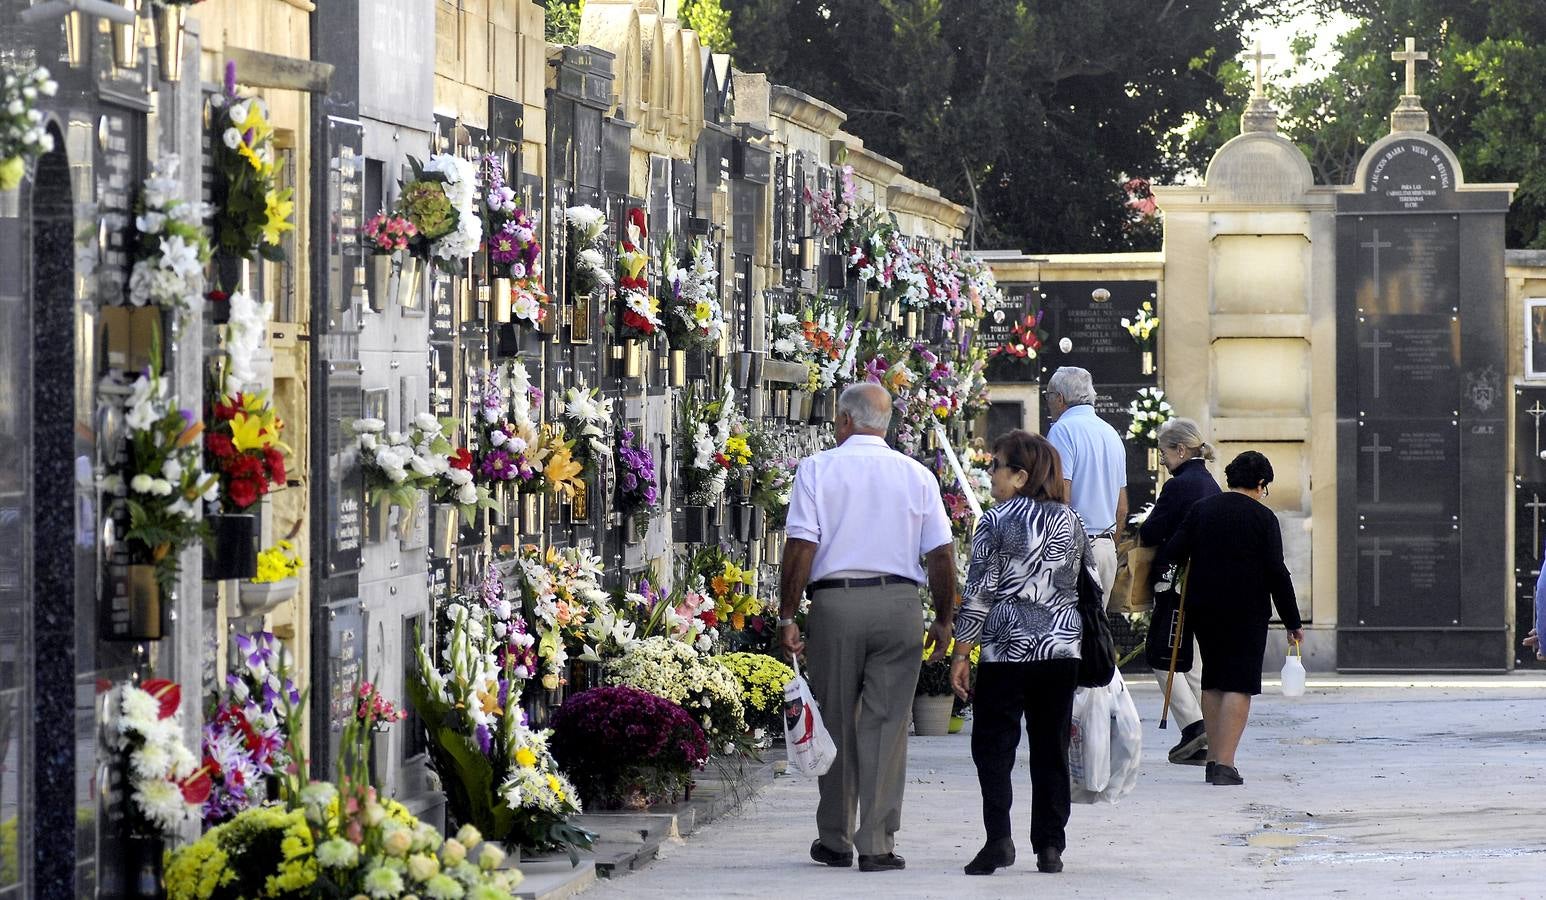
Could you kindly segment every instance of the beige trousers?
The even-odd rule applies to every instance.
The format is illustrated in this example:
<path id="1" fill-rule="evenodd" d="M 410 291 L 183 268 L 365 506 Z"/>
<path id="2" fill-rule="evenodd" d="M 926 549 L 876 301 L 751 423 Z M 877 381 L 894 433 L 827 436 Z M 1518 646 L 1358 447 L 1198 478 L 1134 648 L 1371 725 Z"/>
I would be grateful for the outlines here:
<path id="1" fill-rule="evenodd" d="M 807 622 L 808 681 L 838 752 L 831 769 L 819 779 L 818 836 L 828 850 L 874 855 L 893 852 L 895 831 L 899 830 L 906 774 L 908 733 L 922 655 L 923 619 L 918 589 L 904 584 L 845 590 L 818 590 L 813 596 Z"/>
<path id="2" fill-rule="evenodd" d="M 1108 612 L 1120 612 L 1124 603 L 1111 595 L 1119 566 L 1116 543 L 1108 538 L 1091 538 L 1090 540 L 1091 553 L 1094 558 Z"/>

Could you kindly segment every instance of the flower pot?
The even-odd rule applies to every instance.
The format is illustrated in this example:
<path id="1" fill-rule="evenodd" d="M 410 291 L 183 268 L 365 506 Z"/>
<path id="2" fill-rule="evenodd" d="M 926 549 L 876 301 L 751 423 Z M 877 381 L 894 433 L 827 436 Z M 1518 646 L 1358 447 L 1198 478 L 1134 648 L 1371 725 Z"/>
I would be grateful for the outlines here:
<path id="1" fill-rule="evenodd" d="M 187 6 L 158 4 L 154 8 L 153 13 L 158 66 L 161 79 L 170 82 L 180 82 L 183 53 Z"/>
<path id="2" fill-rule="evenodd" d="M 789 422 L 795 424 L 804 424 L 809 420 L 810 416 L 812 397 L 810 393 L 803 391 L 793 391 L 788 393 L 786 416 Z"/>
<path id="3" fill-rule="evenodd" d="M 496 278 L 493 282 L 491 304 L 491 314 L 495 323 L 502 324 L 508 324 L 512 321 L 513 293 L 512 281 L 508 278 Z"/>
<path id="4" fill-rule="evenodd" d="M 683 388 L 686 384 L 686 351 L 679 349 L 672 349 L 669 354 L 669 380 L 672 388 Z"/>
<path id="5" fill-rule="evenodd" d="M 919 315 L 916 311 L 910 310 L 905 313 L 904 320 L 904 335 L 907 340 L 917 340 L 919 336 Z"/>
<path id="6" fill-rule="evenodd" d="M 832 289 L 841 290 L 847 286 L 848 267 L 846 255 L 842 254 L 829 254 L 823 254 L 822 266 L 825 276 L 824 280 L 827 287 Z"/>
<path id="7" fill-rule="evenodd" d="M 730 507 L 730 523 L 736 540 L 741 543 L 748 543 L 751 539 L 755 507 L 744 504 L 737 504 Z"/>
<path id="8" fill-rule="evenodd" d="M 369 307 L 375 312 L 379 313 L 384 311 L 391 296 L 393 271 L 393 257 L 389 254 L 373 254 L 368 257 L 367 267 Z"/>
<path id="9" fill-rule="evenodd" d="M 639 379 L 644 376 L 645 360 L 644 350 L 641 341 L 635 339 L 626 341 L 624 347 L 624 373 L 627 378 L 634 379 Z"/>
<path id="10" fill-rule="evenodd" d="M 397 526 L 397 536 L 399 540 L 405 542 L 412 539 L 418 524 L 421 505 L 418 501 L 411 506 L 399 507 L 399 512 Z"/>
<path id="11" fill-rule="evenodd" d="M 879 291 L 868 291 L 864 293 L 863 309 L 863 313 L 865 321 L 871 323 L 878 321 L 881 316 L 880 295 Z"/>
<path id="12" fill-rule="evenodd" d="M 1151 471 L 1158 473 L 1162 464 L 1159 448 L 1155 447 L 1147 448 L 1147 468 Z"/>
<path id="13" fill-rule="evenodd" d="M 424 262 L 417 257 L 406 252 L 401 255 L 395 297 L 398 306 L 403 309 L 418 309 L 421 303 L 420 283 L 424 270 Z"/>
<path id="14" fill-rule="evenodd" d="M 1155 371 L 1155 365 L 1154 352 L 1150 350 L 1144 350 L 1141 354 L 1142 374 L 1147 375 L 1152 375 Z"/>
<path id="15" fill-rule="evenodd" d="M 769 391 L 769 416 L 774 419 L 788 419 L 790 410 L 790 390 L 780 388 Z"/>
<path id="16" fill-rule="evenodd" d="M 693 543 L 698 544 L 707 543 L 710 529 L 709 522 L 709 512 L 711 508 L 707 506 L 688 505 L 682 508 L 682 527 L 680 533 L 675 538 L 678 543 Z"/>
<path id="17" fill-rule="evenodd" d="M 545 523 L 544 497 L 537 493 L 525 493 L 520 495 L 520 533 L 529 537 L 534 537 L 540 534 L 544 527 Z"/>
<path id="18" fill-rule="evenodd" d="M 943 317 L 940 313 L 931 311 L 924 315 L 923 333 L 928 341 L 932 343 L 941 343 L 944 339 Z"/>
<path id="19" fill-rule="evenodd" d="M 817 393 L 811 399 L 809 423 L 818 425 L 828 423 L 833 417 L 834 396 L 831 388 Z"/>
<path id="20" fill-rule="evenodd" d="M 952 715 L 949 720 L 948 734 L 958 734 L 963 730 L 965 720 L 963 716 L 956 715 Z"/>
<path id="21" fill-rule="evenodd" d="M 160 589 L 156 576 L 156 567 L 147 563 L 127 566 L 125 591 L 127 595 L 129 607 L 129 627 L 127 633 L 119 633 L 117 637 L 138 641 L 158 640 L 163 636 Z"/>
<path id="22" fill-rule="evenodd" d="M 948 734 L 954 698 L 950 695 L 916 695 L 913 704 L 913 722 L 915 734 L 921 736 L 940 736 Z"/>
<path id="23" fill-rule="evenodd" d="M 241 581 L 238 593 L 239 605 L 242 616 L 260 615 L 273 609 L 280 604 L 293 598 L 298 591 L 299 579 L 294 576 L 273 582 L 257 583 L 249 581 Z"/>
<path id="24" fill-rule="evenodd" d="M 770 530 L 765 533 L 764 546 L 764 562 L 769 565 L 776 566 L 781 565 L 786 539 L 786 533 L 781 530 Z"/>
<path id="25" fill-rule="evenodd" d="M 95 32 L 95 20 L 87 17 L 85 13 L 78 11 L 72 11 L 66 15 L 65 27 L 66 59 L 71 68 L 80 68 L 85 62 L 92 36 Z"/>
<path id="26" fill-rule="evenodd" d="M 139 52 L 139 33 L 141 0 L 111 0 L 112 4 L 130 11 L 134 17 L 132 22 L 128 24 L 110 23 L 112 36 L 114 58 L 114 64 L 117 68 L 130 69 L 137 67 Z"/>
<path id="27" fill-rule="evenodd" d="M 257 561 L 256 537 L 258 520 L 256 514 L 242 513 L 208 516 L 205 520 L 212 532 L 211 540 L 205 545 L 203 575 L 205 581 L 252 578 L 256 573 Z"/>
<path id="28" fill-rule="evenodd" d="M 742 390 L 747 390 L 761 382 L 763 370 L 763 354 L 755 351 L 740 351 L 735 354 L 736 360 L 736 386 Z"/>
<path id="29" fill-rule="evenodd" d="M 163 874 L 165 851 L 165 843 L 161 838 L 137 834 L 124 836 L 121 846 L 123 857 L 124 889 L 123 896 L 136 900 L 166 897 L 163 887 Z"/>
<path id="30" fill-rule="evenodd" d="M 431 524 L 430 549 L 433 556 L 447 560 L 454 554 L 458 533 L 460 517 L 460 510 L 455 504 L 445 503 L 431 505 Z"/>

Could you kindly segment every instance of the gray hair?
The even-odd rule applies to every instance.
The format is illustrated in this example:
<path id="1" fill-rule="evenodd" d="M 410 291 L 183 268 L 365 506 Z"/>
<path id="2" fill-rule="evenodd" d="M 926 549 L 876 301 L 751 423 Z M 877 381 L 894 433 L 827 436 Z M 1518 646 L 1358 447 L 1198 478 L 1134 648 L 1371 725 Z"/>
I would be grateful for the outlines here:
<path id="1" fill-rule="evenodd" d="M 1215 448 L 1205 440 L 1197 423 L 1191 419 L 1178 417 L 1166 421 L 1157 429 L 1156 442 L 1161 449 L 1175 447 L 1188 451 L 1191 456 L 1199 457 L 1210 462 L 1216 459 Z"/>
<path id="2" fill-rule="evenodd" d="M 889 427 L 892 414 L 891 394 L 881 385 L 869 382 L 860 382 L 848 386 L 841 392 L 838 402 L 838 412 L 849 414 L 855 428 L 873 431 L 886 431 Z"/>
<path id="3" fill-rule="evenodd" d="M 1070 366 L 1061 366 L 1048 380 L 1047 391 L 1058 395 L 1069 406 L 1085 404 L 1093 405 L 1096 401 L 1096 393 L 1090 373 L 1082 368 Z"/>

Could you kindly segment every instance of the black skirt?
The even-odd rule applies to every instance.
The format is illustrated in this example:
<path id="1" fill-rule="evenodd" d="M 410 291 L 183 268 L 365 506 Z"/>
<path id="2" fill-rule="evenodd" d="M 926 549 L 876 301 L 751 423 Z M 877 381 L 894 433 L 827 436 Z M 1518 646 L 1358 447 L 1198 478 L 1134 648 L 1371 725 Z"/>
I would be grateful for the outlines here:
<path id="1" fill-rule="evenodd" d="M 1189 614 L 1185 623 L 1195 634 L 1202 659 L 1201 689 L 1257 695 L 1261 693 L 1262 668 L 1266 646 L 1268 622 L 1262 619 L 1241 617 L 1212 611 L 1198 610 L 1195 616 Z"/>

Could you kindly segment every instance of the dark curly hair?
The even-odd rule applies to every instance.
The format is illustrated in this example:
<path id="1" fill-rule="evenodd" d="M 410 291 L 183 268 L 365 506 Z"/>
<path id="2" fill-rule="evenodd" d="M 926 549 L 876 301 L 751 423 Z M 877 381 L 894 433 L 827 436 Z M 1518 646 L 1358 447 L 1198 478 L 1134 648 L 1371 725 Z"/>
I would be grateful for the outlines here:
<path id="1" fill-rule="evenodd" d="M 1274 475 L 1272 465 L 1266 456 L 1257 451 L 1249 450 L 1238 454 L 1225 468 L 1226 484 L 1231 488 L 1254 489 L 1273 481 Z"/>

